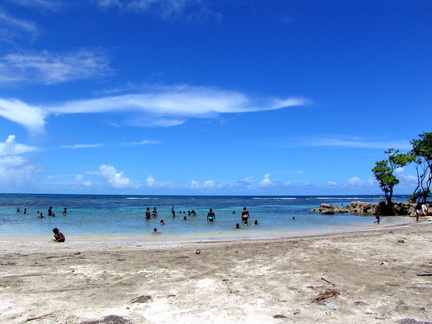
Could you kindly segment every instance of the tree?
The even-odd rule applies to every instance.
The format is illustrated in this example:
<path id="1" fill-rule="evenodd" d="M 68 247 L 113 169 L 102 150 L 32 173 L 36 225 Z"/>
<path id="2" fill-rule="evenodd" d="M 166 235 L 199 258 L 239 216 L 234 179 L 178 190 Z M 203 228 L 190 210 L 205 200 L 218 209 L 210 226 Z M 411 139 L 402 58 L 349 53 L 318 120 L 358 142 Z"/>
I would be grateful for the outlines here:
<path id="1" fill-rule="evenodd" d="M 379 181 L 380 187 L 384 193 L 386 198 L 387 204 L 392 204 L 393 188 L 401 181 L 394 175 L 394 171 L 399 168 L 403 167 L 410 163 L 414 161 L 413 153 L 408 153 L 404 154 L 392 148 L 384 153 L 388 155 L 388 159 L 376 162 L 375 166 L 372 170 L 377 181 Z"/>
<path id="2" fill-rule="evenodd" d="M 410 198 L 414 202 L 426 202 L 430 194 L 430 190 L 432 179 L 432 132 L 425 132 L 419 135 L 420 139 L 410 141 L 413 147 L 411 153 L 415 159 L 415 163 L 417 174 L 418 181 L 417 182 L 417 186 L 414 191 Z"/>

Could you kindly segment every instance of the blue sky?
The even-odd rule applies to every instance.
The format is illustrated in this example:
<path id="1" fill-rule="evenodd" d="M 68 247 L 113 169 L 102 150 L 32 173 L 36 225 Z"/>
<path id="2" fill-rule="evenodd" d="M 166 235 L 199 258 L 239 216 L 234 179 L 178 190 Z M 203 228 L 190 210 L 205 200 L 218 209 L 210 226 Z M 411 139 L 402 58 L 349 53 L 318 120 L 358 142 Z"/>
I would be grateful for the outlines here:
<path id="1" fill-rule="evenodd" d="M 265 0 L 217 1 L 213 0 L 3 0 L 0 6 L 0 192 L 35 193 L 169 194 L 194 195 L 298 195 L 381 194 L 371 171 L 376 161 L 386 158 L 384 151 L 393 147 L 405 153 L 420 133 L 429 132 L 432 95 L 432 2 L 428 0 L 289 1 Z M 402 182 L 395 188 L 395 194 L 410 194 L 416 185 L 415 169 L 408 167 L 397 171 Z"/>

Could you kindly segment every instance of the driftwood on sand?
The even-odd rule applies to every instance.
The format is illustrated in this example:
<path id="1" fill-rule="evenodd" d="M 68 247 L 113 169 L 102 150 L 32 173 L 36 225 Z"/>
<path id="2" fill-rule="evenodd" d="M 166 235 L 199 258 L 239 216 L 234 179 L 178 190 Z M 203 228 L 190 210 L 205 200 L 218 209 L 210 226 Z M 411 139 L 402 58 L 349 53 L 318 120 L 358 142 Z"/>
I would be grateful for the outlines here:
<path id="1" fill-rule="evenodd" d="M 310 302 L 317 302 L 326 299 L 331 298 L 331 297 L 339 295 L 339 291 L 335 289 L 330 289 L 323 292 L 318 295 L 318 296 L 311 300 L 313 301 Z"/>

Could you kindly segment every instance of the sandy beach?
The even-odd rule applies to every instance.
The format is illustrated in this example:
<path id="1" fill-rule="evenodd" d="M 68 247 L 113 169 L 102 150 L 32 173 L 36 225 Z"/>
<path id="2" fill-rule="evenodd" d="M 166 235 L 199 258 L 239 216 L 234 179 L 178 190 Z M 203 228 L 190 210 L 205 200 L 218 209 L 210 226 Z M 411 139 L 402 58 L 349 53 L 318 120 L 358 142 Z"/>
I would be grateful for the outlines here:
<path id="1" fill-rule="evenodd" d="M 164 241 L 123 243 L 109 242 L 68 242 L 62 243 L 48 242 L 0 242 L 1 256 L 0 323 L 239 323 L 423 323 L 432 321 L 432 270 L 432 221 L 426 221 L 391 228 L 378 226 L 374 230 L 330 235 L 263 240 L 250 240 L 215 242 L 168 242 Z"/>

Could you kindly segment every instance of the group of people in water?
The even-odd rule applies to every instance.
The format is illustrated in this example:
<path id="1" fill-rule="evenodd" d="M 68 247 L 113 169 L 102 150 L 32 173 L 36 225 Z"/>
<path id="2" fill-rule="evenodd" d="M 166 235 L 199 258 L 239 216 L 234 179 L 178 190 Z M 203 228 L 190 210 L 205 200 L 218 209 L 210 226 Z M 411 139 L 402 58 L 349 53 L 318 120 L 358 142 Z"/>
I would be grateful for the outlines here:
<path id="1" fill-rule="evenodd" d="M 53 212 L 53 208 L 51 205 L 48 209 L 48 213 L 47 211 L 48 216 L 53 217 L 55 217 L 55 213 Z M 37 218 L 41 219 L 46 218 L 41 211 L 37 211 Z M 64 208 L 62 215 L 65 216 L 67 215 L 67 208 Z M 23 213 L 23 214 L 27 214 L 27 208 L 24 208 Z M 20 208 L 17 208 L 16 212 L 19 213 L 21 212 Z"/>
<path id="2" fill-rule="evenodd" d="M 65 235 L 61 232 L 60 232 L 58 228 L 55 228 L 52 230 L 54 234 L 54 241 L 57 242 L 65 242 Z M 47 212 L 48 216 L 53 217 L 55 217 L 55 213 L 53 212 L 53 208 L 54 207 L 50 206 Z M 41 211 L 37 211 L 37 217 L 35 218 L 41 219 L 46 218 Z M 64 208 L 62 214 L 64 216 L 68 215 L 67 214 L 67 208 Z M 23 210 L 23 214 L 27 214 L 27 208 L 24 208 Z M 17 208 L 16 212 L 19 213 L 21 212 L 20 208 Z"/>
<path id="3" fill-rule="evenodd" d="M 250 217 L 249 212 L 246 207 L 244 207 L 241 214 L 241 220 L 243 225 L 246 226 L 248 225 L 248 221 Z M 150 213 L 150 211 L 149 207 L 147 207 L 145 217 L 145 219 L 149 220 L 149 219 L 157 217 L 157 214 L 156 207 L 154 207 L 153 212 L 154 213 Z M 213 209 L 209 209 L 209 211 L 207 214 L 207 222 L 214 222 L 216 219 L 216 215 Z M 196 213 L 193 209 L 192 211 L 188 211 L 188 216 L 196 216 Z M 153 233 L 154 234 L 158 234 L 160 233 L 157 228 L 154 228 Z M 173 206 L 172 211 L 173 219 L 176 215 L 176 214 Z M 250 225 L 258 225 L 258 220 L 256 220 Z M 240 229 L 240 225 L 238 222 L 235 227 L 236 229 Z M 159 224 L 161 225 L 165 225 L 165 223 L 162 219 Z M 187 216 L 184 216 L 183 220 L 187 220 Z M 235 214 L 235 210 L 231 213 Z M 182 213 L 186 213 L 184 212 L 179 212 Z"/>

